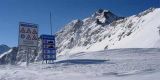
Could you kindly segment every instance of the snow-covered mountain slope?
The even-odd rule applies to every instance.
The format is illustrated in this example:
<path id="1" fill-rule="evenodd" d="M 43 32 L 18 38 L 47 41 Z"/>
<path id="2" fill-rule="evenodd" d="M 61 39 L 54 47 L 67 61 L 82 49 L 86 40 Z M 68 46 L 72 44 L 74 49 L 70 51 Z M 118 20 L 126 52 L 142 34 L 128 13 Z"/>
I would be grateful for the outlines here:
<path id="1" fill-rule="evenodd" d="M 18 47 L 13 47 L 11 48 L 7 51 L 1 54 L 0 55 L 0 65 L 3 64 L 20 64 L 24 62 L 26 62 L 26 52 L 23 50 L 22 50 L 18 52 Z M 39 53 L 37 53 L 33 51 L 32 50 L 32 54 L 28 56 L 30 57 L 30 61 L 31 62 L 37 61 L 36 57 L 41 58 L 37 60 L 42 60 L 40 55 L 38 56 L 37 54 Z"/>
<path id="2" fill-rule="evenodd" d="M 116 16 L 116 15 L 111 12 L 107 10 L 100 10 L 98 11 L 90 17 L 87 18 L 83 20 L 75 20 L 68 24 L 55 35 L 57 35 L 56 40 L 57 41 L 58 53 L 62 54 L 69 53 L 85 52 L 92 51 L 97 51 L 107 49 L 126 48 L 155 48 L 160 47 L 159 43 L 160 41 L 159 29 L 156 27 L 160 27 L 160 21 L 159 23 L 160 17 L 160 8 L 151 8 L 147 10 L 140 13 L 139 14 L 124 18 Z"/>
<path id="3" fill-rule="evenodd" d="M 2 44 L 1 46 L 0 44 L 0 55 L 5 52 L 9 50 L 11 48 L 6 45 Z"/>
<path id="4" fill-rule="evenodd" d="M 0 65 L 0 80 L 159 80 L 160 78 L 160 53 L 159 55 L 160 49 L 156 49 L 152 48 L 152 49 L 147 48 L 143 49 L 137 49 L 139 48 L 135 49 L 122 49 L 108 50 L 95 52 L 87 53 L 83 53 L 71 54 L 67 56 L 63 55 L 58 57 L 59 60 L 61 59 L 61 61 L 56 61 L 54 64 L 46 64 L 36 63 L 32 64 L 31 63 L 29 67 L 22 66 L 4 65 Z"/>
<path id="5" fill-rule="evenodd" d="M 74 20 L 68 24 L 55 35 L 57 35 L 56 39 L 58 50 L 58 52 L 62 52 L 64 50 L 70 49 L 74 48 L 78 46 L 86 46 L 90 44 L 95 43 L 98 39 L 99 38 L 97 34 L 98 33 L 104 31 L 105 27 L 105 25 L 107 25 L 114 21 L 119 20 L 117 19 L 122 19 L 122 17 L 119 17 L 114 14 L 108 10 L 103 10 L 101 9 L 99 10 L 92 15 L 92 16 L 87 18 L 83 20 Z"/>
<path id="6" fill-rule="evenodd" d="M 17 61 L 18 63 L 17 57 L 16 59 L 18 50 L 16 47 L 14 47 L 9 50 L 0 55 L 0 65 L 3 64 L 16 64 Z"/>

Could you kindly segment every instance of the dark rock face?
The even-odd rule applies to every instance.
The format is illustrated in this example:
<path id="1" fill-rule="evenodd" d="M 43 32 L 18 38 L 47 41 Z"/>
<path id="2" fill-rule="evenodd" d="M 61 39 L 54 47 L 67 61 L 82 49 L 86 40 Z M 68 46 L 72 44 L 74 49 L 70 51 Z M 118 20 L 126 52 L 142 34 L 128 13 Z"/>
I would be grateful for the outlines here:
<path id="1" fill-rule="evenodd" d="M 97 19 L 96 22 L 98 24 L 104 24 L 98 20 L 100 19 Z"/>

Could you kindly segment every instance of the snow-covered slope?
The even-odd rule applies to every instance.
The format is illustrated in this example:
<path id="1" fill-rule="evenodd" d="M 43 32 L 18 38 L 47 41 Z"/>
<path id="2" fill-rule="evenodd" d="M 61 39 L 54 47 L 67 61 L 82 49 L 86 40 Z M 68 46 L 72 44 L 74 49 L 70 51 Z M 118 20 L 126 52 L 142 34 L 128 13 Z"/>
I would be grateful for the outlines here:
<path id="1" fill-rule="evenodd" d="M 3 64 L 16 64 L 17 60 L 18 61 L 16 57 L 17 57 L 17 53 L 18 51 L 16 47 L 14 47 L 9 50 L 0 55 L 0 65 Z"/>
<path id="2" fill-rule="evenodd" d="M 53 64 L 46 64 L 36 63 L 32 64 L 31 63 L 29 67 L 22 66 L 4 65 L 0 65 L 0 80 L 159 80 L 160 78 L 160 53 L 159 55 L 160 49 L 153 49 L 155 48 L 149 49 L 140 49 L 136 48 L 138 49 L 122 49 L 108 50 L 95 52 L 87 53 L 79 53 L 71 55 L 71 54 L 67 56 L 63 55 L 64 56 L 60 56 L 57 58 L 61 61 L 57 61 Z"/>
<path id="3" fill-rule="evenodd" d="M 1 58 L 6 55 L 10 53 L 12 50 L 11 48 L 9 51 L 7 51 L 0 55 L 0 59 Z"/>
<path id="4" fill-rule="evenodd" d="M 119 17 L 107 10 L 100 10 L 98 11 L 90 17 L 87 18 L 83 20 L 75 20 L 68 24 L 56 34 L 57 36 L 56 40 L 57 40 L 58 53 L 62 54 L 69 53 L 69 54 L 74 53 L 80 52 L 97 51 L 107 49 L 126 48 L 156 48 L 160 47 L 159 43 L 160 41 L 159 29 L 156 27 L 160 27 L 160 21 L 159 23 L 160 17 L 160 8 L 151 8 L 147 10 L 140 13 L 139 14 L 124 18 Z"/>

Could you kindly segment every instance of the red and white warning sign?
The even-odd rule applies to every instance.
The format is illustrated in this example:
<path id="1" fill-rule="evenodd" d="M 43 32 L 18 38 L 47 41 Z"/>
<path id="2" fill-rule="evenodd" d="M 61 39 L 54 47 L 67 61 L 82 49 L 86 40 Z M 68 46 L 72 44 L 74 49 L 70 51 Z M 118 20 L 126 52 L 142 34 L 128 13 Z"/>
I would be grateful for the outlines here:
<path id="1" fill-rule="evenodd" d="M 19 45 L 20 46 L 24 46 L 37 47 L 38 43 L 38 25 L 37 24 L 27 23 L 20 23 L 19 26 L 19 43 L 18 41 Z"/>

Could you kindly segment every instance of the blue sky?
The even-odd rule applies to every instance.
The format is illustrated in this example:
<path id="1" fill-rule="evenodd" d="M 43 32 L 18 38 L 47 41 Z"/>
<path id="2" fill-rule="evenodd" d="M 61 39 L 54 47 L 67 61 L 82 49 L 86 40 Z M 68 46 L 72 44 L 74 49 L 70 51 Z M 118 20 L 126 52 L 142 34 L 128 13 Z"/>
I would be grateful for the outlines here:
<path id="1" fill-rule="evenodd" d="M 101 8 L 104 9 L 108 9 L 112 11 L 114 13 L 119 16 L 129 16 L 135 14 L 136 14 L 151 7 L 160 7 L 160 0 L 0 0 L 0 44 L 5 44 L 12 47 L 18 45 L 18 26 L 20 21 L 26 22 L 39 24 L 39 33 L 42 34 L 48 34 L 50 33 L 49 26 L 49 14 L 51 10 L 52 14 L 53 22 L 52 20 L 53 26 L 53 31 L 54 33 L 58 31 L 60 29 L 66 24 L 75 19 L 83 19 L 89 16 L 97 10 Z"/>

